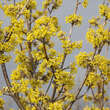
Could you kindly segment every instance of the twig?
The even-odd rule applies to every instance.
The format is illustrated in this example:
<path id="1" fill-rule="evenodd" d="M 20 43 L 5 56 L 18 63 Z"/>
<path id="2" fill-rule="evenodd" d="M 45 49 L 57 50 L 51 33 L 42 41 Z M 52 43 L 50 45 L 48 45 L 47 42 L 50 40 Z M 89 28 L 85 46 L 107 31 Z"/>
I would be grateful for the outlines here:
<path id="1" fill-rule="evenodd" d="M 102 95 L 101 100 L 102 98 L 102 104 L 101 109 L 103 110 L 104 104 L 104 94 L 105 96 L 104 91 L 105 87 L 104 82 L 104 77 L 102 75 L 103 82 L 102 91 Z"/>
<path id="2" fill-rule="evenodd" d="M 64 55 L 62 63 L 60 68 L 62 69 L 64 65 L 67 55 L 65 52 Z"/>
<path id="3" fill-rule="evenodd" d="M 8 87 L 9 87 L 10 89 L 11 85 L 7 72 L 6 67 L 4 62 L 2 65 L 1 63 L 2 73 L 3 71 L 4 78 Z"/>
<path id="4" fill-rule="evenodd" d="M 69 41 L 71 38 L 72 34 L 73 24 L 70 25 L 69 36 Z"/>
<path id="5" fill-rule="evenodd" d="M 71 40 L 72 31 L 74 24 L 71 24 L 69 32 L 69 39 L 71 42 L 70 38 Z M 79 4 L 80 4 L 79 0 L 76 1 L 76 6 L 74 10 L 75 15 L 77 13 Z"/>
<path id="6" fill-rule="evenodd" d="M 56 92 L 56 88 L 57 90 L 56 84 L 54 84 L 53 93 L 51 99 L 52 103 L 54 100 L 54 99 Z"/>
<path id="7" fill-rule="evenodd" d="M 68 106 L 66 110 L 70 110 L 72 106 L 76 101 L 82 89 L 83 88 L 86 81 L 89 75 L 91 69 L 89 65 L 87 65 L 87 70 L 85 78 L 83 82 L 78 90 L 78 92 L 77 92 L 74 100 L 72 101 L 71 102 L 69 106 Z M 95 48 L 94 53 L 92 59 L 93 61 L 95 54 L 96 56 L 96 49 L 98 48 Z"/>
<path id="8" fill-rule="evenodd" d="M 108 56 L 109 48 L 109 44 L 107 43 L 105 55 L 107 59 Z"/>
<path id="9" fill-rule="evenodd" d="M 16 4 L 16 0 L 14 0 L 14 6 Z"/>
<path id="10" fill-rule="evenodd" d="M 18 19 L 24 10 L 28 4 L 30 0 L 27 0 L 26 4 L 24 6 L 18 14 L 16 18 Z"/>
<path id="11" fill-rule="evenodd" d="M 79 4 L 80 4 L 79 0 L 76 1 L 76 6 L 74 12 L 75 13 L 77 13 Z"/>
<path id="12" fill-rule="evenodd" d="M 78 92 L 77 92 L 74 100 L 72 101 L 71 102 L 69 106 L 66 110 L 70 110 L 72 106 L 77 99 L 85 83 L 89 75 L 89 70 L 88 68 L 86 75 L 86 76 L 83 82 L 78 90 Z"/>
<path id="13" fill-rule="evenodd" d="M 97 54 L 101 54 L 99 53 L 101 52 L 104 45 L 104 43 L 100 44 L 100 46 L 98 50 Z"/>
<path id="14" fill-rule="evenodd" d="M 80 96 L 76 99 L 78 100 L 81 99 L 90 89 L 90 85 L 85 92 Z"/>
<path id="15" fill-rule="evenodd" d="M 45 94 L 46 96 L 50 88 L 52 81 L 54 76 L 52 75 L 50 82 L 46 90 Z"/>
<path id="16" fill-rule="evenodd" d="M 64 86 L 64 84 L 63 84 L 58 94 L 54 100 L 55 101 L 58 99 L 63 90 Z"/>
<path id="17" fill-rule="evenodd" d="M 53 80 L 54 77 L 54 69 L 53 69 L 53 66 L 51 66 L 51 70 L 52 70 L 53 75 L 52 76 L 49 84 L 46 90 L 45 95 L 48 93 L 49 90 Z M 47 59 L 47 62 L 50 59 L 48 58 L 47 51 L 46 51 L 46 47 L 45 47 L 45 39 L 43 39 L 43 47 L 44 47 L 45 58 Z M 53 97 L 53 96 L 52 97 Z M 52 99 L 53 99 L 53 98 Z"/>

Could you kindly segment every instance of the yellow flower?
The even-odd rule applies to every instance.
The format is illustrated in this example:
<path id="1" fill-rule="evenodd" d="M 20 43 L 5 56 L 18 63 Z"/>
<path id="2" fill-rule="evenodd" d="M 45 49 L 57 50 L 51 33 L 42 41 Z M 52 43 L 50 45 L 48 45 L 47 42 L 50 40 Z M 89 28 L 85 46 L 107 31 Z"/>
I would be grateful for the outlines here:
<path id="1" fill-rule="evenodd" d="M 88 63 L 89 59 L 89 55 L 85 52 L 80 52 L 76 57 L 76 59 L 78 66 L 84 67 L 85 68 L 89 62 Z"/>
<path id="2" fill-rule="evenodd" d="M 48 109 L 49 110 L 63 110 L 62 105 L 63 103 L 59 101 L 58 102 L 50 103 Z"/>
<path id="3" fill-rule="evenodd" d="M 2 91 L 0 89 L 0 96 L 2 96 Z"/>
<path id="4" fill-rule="evenodd" d="M 10 61 L 11 57 L 11 56 L 6 55 L 2 54 L 1 56 L 0 54 L 0 64 L 2 64 Z"/>
<path id="5" fill-rule="evenodd" d="M 99 18 L 96 18 L 94 17 L 88 21 L 92 26 L 98 26 L 98 22 Z"/>
<path id="6" fill-rule="evenodd" d="M 88 0 L 83 0 L 82 5 L 85 9 L 88 5 Z"/>
<path id="7" fill-rule="evenodd" d="M 102 4 L 100 5 L 99 6 L 99 13 L 101 16 L 105 16 L 107 18 L 105 19 L 110 19 L 110 9 L 107 5 L 103 4 Z"/>
<path id="8" fill-rule="evenodd" d="M 67 24 L 68 23 L 72 23 L 70 24 L 75 25 L 81 26 L 80 25 L 82 22 L 82 16 L 78 15 L 77 16 L 74 12 L 74 14 L 68 16 L 68 18 L 67 16 L 65 20 Z"/>
<path id="9" fill-rule="evenodd" d="M 0 100 L 0 109 L 3 109 L 3 106 L 5 102 L 4 101 L 1 97 Z"/>

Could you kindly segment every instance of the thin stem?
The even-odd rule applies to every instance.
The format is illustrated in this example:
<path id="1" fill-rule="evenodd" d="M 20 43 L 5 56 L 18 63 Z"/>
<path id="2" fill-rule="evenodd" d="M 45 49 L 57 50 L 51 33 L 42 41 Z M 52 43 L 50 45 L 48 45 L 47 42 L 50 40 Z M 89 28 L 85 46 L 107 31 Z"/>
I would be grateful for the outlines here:
<path id="1" fill-rule="evenodd" d="M 61 65 L 61 70 L 63 68 L 67 55 L 68 54 L 64 53 L 64 57 Z"/>
<path id="2" fill-rule="evenodd" d="M 24 10 L 28 4 L 30 0 L 27 0 L 27 1 L 24 6 L 18 14 L 16 18 L 18 19 Z"/>
<path id="3" fill-rule="evenodd" d="M 32 68 L 31 72 L 32 78 L 35 72 L 35 66 L 33 57 L 31 51 L 32 53 L 32 42 L 29 41 L 28 43 L 28 47 L 29 51 L 28 49 L 28 55 L 30 60 L 31 68 Z M 28 33 L 31 29 L 31 22 L 32 14 L 32 10 L 30 8 L 30 17 L 31 18 L 27 19 L 27 27 Z M 29 0 L 26 1 L 29 2 Z"/>
<path id="4" fill-rule="evenodd" d="M 95 95 L 93 89 L 91 87 L 91 90 L 94 100 L 98 100 L 95 98 Z"/>
<path id="5" fill-rule="evenodd" d="M 71 24 L 69 32 L 69 41 L 71 39 L 72 33 L 73 25 Z"/>
<path id="6" fill-rule="evenodd" d="M 3 71 L 4 78 L 8 87 L 9 87 L 10 89 L 11 85 L 7 72 L 6 67 L 4 62 L 2 65 L 1 63 L 2 73 Z"/>
<path id="7" fill-rule="evenodd" d="M 88 77 L 91 69 L 89 65 L 87 65 L 87 70 L 85 78 L 79 89 L 78 89 L 74 100 L 72 101 L 71 102 L 69 106 L 68 106 L 66 110 L 70 110 L 72 106 L 76 101 L 82 89 L 83 88 Z M 95 48 L 94 53 L 92 59 L 93 61 L 95 54 L 96 56 L 96 52 L 97 48 Z"/>
<path id="8" fill-rule="evenodd" d="M 52 77 L 48 86 L 46 90 L 45 94 L 46 96 L 50 88 L 52 81 L 54 76 L 52 74 Z"/>
<path id="9" fill-rule="evenodd" d="M 100 54 L 104 45 L 104 43 L 100 44 L 100 46 L 98 50 L 97 54 Z"/>
<path id="10" fill-rule="evenodd" d="M 72 32 L 74 24 L 71 24 L 69 32 L 69 39 L 71 42 L 70 38 L 71 40 Z M 75 15 L 77 13 L 79 4 L 80 4 L 79 0 L 77 0 L 76 3 L 76 5 L 74 11 Z"/>
<path id="11" fill-rule="evenodd" d="M 16 0 L 14 0 L 14 6 L 16 4 Z"/>
<path id="12" fill-rule="evenodd" d="M 58 99 L 63 90 L 64 84 L 63 84 L 58 94 L 54 100 L 55 101 Z"/>
<path id="13" fill-rule="evenodd" d="M 63 68 L 67 55 L 67 54 L 64 53 L 64 57 L 60 68 L 63 70 L 66 68 Z M 64 87 L 64 83 L 61 88 L 61 89 L 58 94 L 54 100 L 56 100 L 60 95 L 61 94 Z"/>
<path id="14" fill-rule="evenodd" d="M 90 87 L 88 87 L 86 91 L 80 96 L 76 99 L 78 100 L 81 99 L 90 89 Z"/>
<path id="15" fill-rule="evenodd" d="M 71 102 L 69 106 L 66 110 L 70 110 L 72 106 L 74 103 L 74 101 L 75 103 L 77 99 L 85 83 L 89 75 L 89 69 L 86 74 L 86 76 L 83 82 L 78 90 L 78 92 L 77 92 L 74 100 L 72 101 Z"/>
<path id="16" fill-rule="evenodd" d="M 57 90 L 56 85 L 57 84 L 54 84 L 53 93 L 51 99 L 52 103 L 54 100 L 55 95 L 56 93 L 56 88 Z"/>
<path id="17" fill-rule="evenodd" d="M 53 74 L 49 84 L 46 90 L 45 95 L 47 94 L 51 86 L 54 76 L 54 70 L 52 65 L 51 68 Z M 48 61 L 49 60 L 46 49 L 45 40 L 45 38 L 43 41 L 43 45 L 44 49 L 45 57 L 47 60 Z M 54 96 L 54 95 L 56 92 L 56 88 L 54 88 L 53 93 L 51 100 L 53 100 Z"/>
<path id="18" fill-rule="evenodd" d="M 77 13 L 79 4 L 80 4 L 79 0 L 76 1 L 76 6 L 74 12 L 75 13 Z"/>
<path id="19" fill-rule="evenodd" d="M 109 48 L 109 44 L 107 43 L 105 55 L 107 59 L 108 56 Z"/>

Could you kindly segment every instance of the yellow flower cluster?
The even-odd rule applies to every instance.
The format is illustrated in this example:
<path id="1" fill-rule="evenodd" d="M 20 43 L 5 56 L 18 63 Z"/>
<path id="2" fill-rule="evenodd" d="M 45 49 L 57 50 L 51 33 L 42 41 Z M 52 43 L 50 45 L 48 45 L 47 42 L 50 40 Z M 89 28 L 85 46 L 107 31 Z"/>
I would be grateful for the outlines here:
<path id="1" fill-rule="evenodd" d="M 47 60 L 45 58 L 39 66 L 39 69 L 40 75 L 45 74 L 47 65 Z"/>
<path id="2" fill-rule="evenodd" d="M 5 108 L 3 107 L 4 103 L 4 101 L 1 97 L 0 99 L 0 109 L 1 109 Z"/>
<path id="3" fill-rule="evenodd" d="M 96 73 L 98 68 L 106 78 L 107 80 L 106 81 L 107 83 L 110 79 L 109 75 L 110 77 L 110 70 L 109 63 L 110 65 L 110 60 L 106 59 L 104 56 L 96 55 L 95 54 L 94 59 L 92 59 L 93 53 L 86 54 L 88 53 L 84 52 L 81 52 L 76 56 L 76 60 L 79 67 L 80 66 L 84 68 L 86 68 L 88 64 L 89 65 L 92 67 L 90 74 L 89 72 L 89 76 L 87 80 L 86 85 L 88 85 L 88 86 L 92 84 L 93 88 L 94 87 L 97 85 L 97 81 L 103 82 L 102 81 L 100 75 L 101 74 Z"/>
<path id="4" fill-rule="evenodd" d="M 48 109 L 49 110 L 63 110 L 62 105 L 64 104 L 60 101 L 56 101 L 58 102 L 50 103 Z"/>
<path id="5" fill-rule="evenodd" d="M 82 5 L 85 9 L 88 5 L 88 0 L 83 0 Z"/>
<path id="6" fill-rule="evenodd" d="M 94 30 L 96 29 L 90 28 L 89 29 L 86 35 L 86 37 L 87 41 L 93 45 L 93 47 L 99 47 L 101 43 L 103 43 L 105 41 L 110 39 L 109 35 L 110 33 L 108 29 L 104 29 L 103 25 L 99 25 L 98 28 L 99 29 Z"/>
<path id="7" fill-rule="evenodd" d="M 26 19 L 29 19 L 30 17 L 30 10 L 26 9 L 24 9 L 24 11 L 22 13 Z"/>
<path id="8" fill-rule="evenodd" d="M 55 9 L 59 8 L 62 4 L 62 1 L 64 0 L 52 0 L 54 1 L 50 0 L 45 0 L 44 2 L 43 0 L 42 7 L 44 9 L 48 8 L 49 5 L 53 4 L 52 8 Z"/>
<path id="9" fill-rule="evenodd" d="M 67 24 L 68 23 L 71 23 L 72 25 L 76 25 L 80 26 L 82 22 L 82 16 L 78 15 L 77 16 L 74 12 L 73 14 L 68 16 L 68 18 L 67 16 L 65 20 Z"/>
<path id="10" fill-rule="evenodd" d="M 10 55 L 0 54 L 0 64 L 2 64 L 10 61 L 11 57 Z"/>
<path id="11" fill-rule="evenodd" d="M 75 99 L 75 97 L 73 93 L 69 93 L 67 90 L 65 93 L 66 97 L 65 100 L 67 100 L 71 101 Z"/>
<path id="12" fill-rule="evenodd" d="M 62 4 L 63 0 L 55 0 L 53 5 L 53 9 L 55 9 L 59 8 Z"/>
<path id="13" fill-rule="evenodd" d="M 0 28 L 0 34 L 1 32 L 0 39 L 0 51 L 3 52 L 1 51 L 8 52 L 9 52 L 13 50 L 17 44 L 16 37 L 14 34 L 11 34 L 12 30 L 12 28 L 10 27 L 6 27 L 3 29 Z"/>
<path id="14" fill-rule="evenodd" d="M 48 7 L 52 2 L 52 0 L 46 0 L 42 2 L 42 8 L 44 9 Z"/>
<path id="15" fill-rule="evenodd" d="M 76 57 L 76 61 L 79 67 L 80 65 L 81 67 L 86 68 L 90 60 L 89 56 L 90 56 L 88 53 L 84 52 L 80 52 Z"/>
<path id="16" fill-rule="evenodd" d="M 110 18 L 110 9 L 107 5 L 103 4 L 102 3 L 99 7 L 99 14 L 102 16 L 107 17 L 105 18 L 109 20 Z"/>
<path id="17" fill-rule="evenodd" d="M 62 40 L 66 33 L 67 32 L 63 32 L 61 29 L 57 34 L 58 38 L 61 40 Z"/>
<path id="18" fill-rule="evenodd" d="M 29 3 L 27 5 L 27 9 L 36 9 L 37 4 L 36 0 L 29 0 Z M 24 6 L 26 4 L 27 0 L 24 0 L 19 3 L 22 4 Z"/>
<path id="19" fill-rule="evenodd" d="M 98 67 L 99 69 L 102 73 L 103 75 L 104 73 L 104 76 L 108 79 L 106 80 L 110 80 L 110 76 L 109 78 L 110 74 L 110 65 L 109 67 L 110 63 L 110 60 L 105 58 L 104 56 L 96 55 L 94 58 L 93 65 Z"/>
<path id="20" fill-rule="evenodd" d="M 27 7 L 23 8 L 24 6 L 27 3 L 27 0 L 24 0 L 16 3 L 16 5 L 13 4 L 6 5 L 2 7 L 2 8 L 6 16 L 10 16 L 10 17 L 13 17 L 16 18 L 18 16 L 18 13 L 19 15 L 24 15 L 26 18 L 29 18 L 30 17 L 30 11 L 29 10 L 31 10 L 31 9 L 36 9 L 37 3 L 36 0 L 30 0 L 29 3 L 27 4 Z M 21 12 L 21 10 L 23 11 Z M 22 9 L 23 9 L 23 10 Z"/>
<path id="21" fill-rule="evenodd" d="M 32 17 L 35 19 L 36 19 L 43 15 L 43 12 L 38 10 L 34 13 L 32 13 Z"/>
<path id="22" fill-rule="evenodd" d="M 93 107 L 86 106 L 83 110 L 100 110 L 100 108 L 96 107 L 93 106 Z M 107 107 L 103 108 L 103 110 L 110 110 L 108 109 L 110 108 Z"/>
<path id="23" fill-rule="evenodd" d="M 45 54 L 41 51 L 37 51 L 35 50 L 31 52 L 33 56 L 35 62 L 36 60 L 39 61 L 45 58 Z"/>
<path id="24" fill-rule="evenodd" d="M 83 99 L 86 103 L 87 102 L 92 100 L 92 96 L 90 96 L 84 95 Z"/>
<path id="25" fill-rule="evenodd" d="M 30 102 L 35 103 L 37 104 L 39 100 L 38 97 L 39 99 L 39 93 L 40 95 L 39 91 L 40 90 L 36 87 L 34 91 L 31 87 L 29 90 L 28 96 L 27 96 L 30 101 Z"/>
<path id="26" fill-rule="evenodd" d="M 48 63 L 48 67 L 54 66 L 52 67 L 58 68 L 60 65 L 63 59 L 63 55 L 62 54 L 58 54 L 58 56 L 54 57 L 49 59 Z"/>
<path id="27" fill-rule="evenodd" d="M 22 7 L 13 6 L 15 5 L 11 4 L 9 5 L 5 5 L 3 8 L 3 10 L 6 16 L 15 17 L 16 17 L 16 16 L 19 11 L 19 9 Z"/>
<path id="28" fill-rule="evenodd" d="M 11 80 L 19 80 L 23 77 L 20 76 L 22 76 L 19 69 L 17 68 L 15 71 L 14 69 L 11 75 Z"/>
<path id="29" fill-rule="evenodd" d="M 98 26 L 99 23 L 97 22 L 101 19 L 99 17 L 95 18 L 96 17 L 91 17 L 93 18 L 88 21 L 90 25 L 94 26 Z"/>
<path id="30" fill-rule="evenodd" d="M 100 74 L 92 72 L 90 72 L 88 77 L 85 83 L 86 86 L 93 85 L 90 87 L 94 88 L 98 85 L 97 84 L 100 80 Z"/>
<path id="31" fill-rule="evenodd" d="M 62 45 L 63 50 L 64 48 L 64 53 L 69 54 L 71 54 L 73 50 L 75 50 L 77 47 L 78 49 L 82 48 L 82 41 L 78 41 L 72 42 L 68 39 L 68 37 L 63 36 L 59 36 L 59 40 L 60 38 Z"/>
<path id="32" fill-rule="evenodd" d="M 76 63 L 74 62 L 70 64 L 70 67 L 71 71 L 69 72 L 73 73 L 77 73 L 77 70 Z"/>
<path id="33" fill-rule="evenodd" d="M 19 93 L 20 91 L 19 87 L 20 89 L 20 83 L 16 82 L 18 81 L 13 81 L 11 82 L 12 88 L 11 89 L 12 93 Z"/>
<path id="34" fill-rule="evenodd" d="M 44 37 L 47 42 L 49 41 L 51 36 L 55 36 L 56 35 L 56 31 L 57 33 L 59 29 L 58 24 L 57 18 L 55 17 L 41 16 L 43 17 L 41 17 L 35 21 L 35 24 L 32 30 L 32 32 L 28 33 L 27 40 L 30 41 L 34 40 L 35 39 L 44 39 Z"/>
<path id="35" fill-rule="evenodd" d="M 19 51 L 17 48 L 15 52 L 16 56 L 15 61 L 17 63 L 23 63 L 28 62 L 28 58 L 25 54 L 27 53 L 24 51 Z"/>
<path id="36" fill-rule="evenodd" d="M 27 79 L 23 79 L 22 77 L 19 81 L 19 82 L 15 80 L 15 82 L 13 79 L 12 83 L 11 81 L 12 87 L 10 90 L 14 93 L 19 93 L 19 92 L 23 94 L 26 94 L 27 93 L 29 88 L 28 89 L 29 84 L 29 80 Z"/>
<path id="37" fill-rule="evenodd" d="M 90 96 L 84 95 L 83 99 L 86 103 L 87 102 L 92 100 L 92 96 Z"/>
<path id="38" fill-rule="evenodd" d="M 62 86 L 60 85 L 65 84 L 68 88 L 68 90 L 72 89 L 72 88 L 74 84 L 74 78 L 73 74 L 72 74 L 69 72 L 65 71 L 57 70 L 55 74 L 56 78 L 55 80 L 57 85 Z"/>
<path id="39" fill-rule="evenodd" d="M 15 32 L 14 33 L 18 35 L 20 34 L 23 33 L 24 24 L 24 20 L 22 19 L 16 20 L 18 19 L 11 19 L 11 22 L 12 26 L 15 26 L 11 29 Z M 18 33 L 19 33 L 19 34 L 18 34 Z"/>

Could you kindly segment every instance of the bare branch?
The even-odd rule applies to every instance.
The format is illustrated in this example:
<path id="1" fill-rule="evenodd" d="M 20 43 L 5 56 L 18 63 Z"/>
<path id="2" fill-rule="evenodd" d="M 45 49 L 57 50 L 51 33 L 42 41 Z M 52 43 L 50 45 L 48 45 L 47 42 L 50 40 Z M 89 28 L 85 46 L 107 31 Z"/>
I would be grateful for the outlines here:
<path id="1" fill-rule="evenodd" d="M 46 96 L 50 88 L 52 81 L 54 76 L 52 75 L 50 82 L 46 90 L 45 94 Z"/>
<path id="2" fill-rule="evenodd" d="M 4 62 L 2 65 L 1 63 L 1 66 L 4 77 L 6 84 L 10 90 L 11 85 L 8 75 L 5 64 Z M 18 106 L 21 110 L 25 110 L 20 101 L 18 97 L 14 94 L 10 96 L 14 99 L 14 100 Z"/>
<path id="3" fill-rule="evenodd" d="M 1 68 L 4 76 L 5 82 L 6 80 L 6 84 L 10 89 L 11 85 L 10 80 L 9 79 L 6 68 L 5 63 L 3 63 L 2 65 L 1 63 Z"/>
<path id="4" fill-rule="evenodd" d="M 73 104 L 76 102 L 79 95 L 82 89 L 83 88 L 88 77 L 91 69 L 89 65 L 87 65 L 87 69 L 85 78 L 83 82 L 77 91 L 75 98 L 73 101 L 72 100 L 69 106 L 68 106 L 66 110 L 70 110 Z M 94 53 L 92 59 L 93 61 L 95 54 L 96 56 L 96 52 L 97 48 L 95 48 Z"/>

